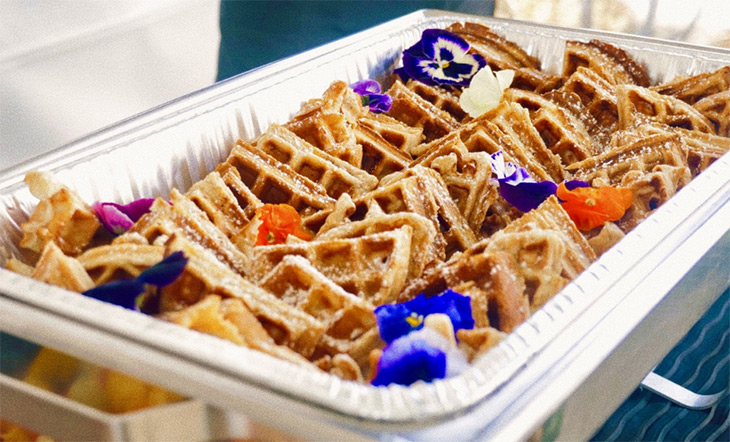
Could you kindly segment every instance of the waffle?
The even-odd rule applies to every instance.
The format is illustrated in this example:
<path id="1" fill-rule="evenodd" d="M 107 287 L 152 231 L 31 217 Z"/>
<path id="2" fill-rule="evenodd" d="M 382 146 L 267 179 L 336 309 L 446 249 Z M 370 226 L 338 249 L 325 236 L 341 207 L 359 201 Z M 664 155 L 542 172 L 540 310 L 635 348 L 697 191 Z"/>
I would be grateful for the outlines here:
<path id="1" fill-rule="evenodd" d="M 251 267 L 254 277 L 260 279 L 270 272 L 286 255 L 298 255 L 307 258 L 317 270 L 345 290 L 371 303 L 376 306 L 391 302 L 395 299 L 405 283 L 407 277 L 413 229 L 405 224 L 403 227 L 385 232 L 362 236 L 357 238 L 272 245 L 254 247 Z"/>
<path id="2" fill-rule="evenodd" d="M 367 203 L 367 198 L 375 201 L 385 213 L 393 213 L 397 211 L 407 211 L 417 213 L 426 217 L 439 229 L 446 243 L 446 255 L 449 256 L 453 253 L 467 248 L 477 240 L 468 223 L 451 197 L 445 182 L 437 172 L 432 169 L 416 165 L 402 172 L 394 174 L 382 180 L 379 188 L 363 199 L 362 203 Z M 408 178 L 414 179 L 406 184 Z"/>
<path id="3" fill-rule="evenodd" d="M 65 255 L 61 248 L 54 241 L 48 241 L 44 247 L 37 263 L 30 276 L 35 279 L 76 292 L 82 292 L 94 287 L 94 282 L 85 270 L 81 263 L 73 257 Z"/>
<path id="4" fill-rule="evenodd" d="M 515 69 L 523 67 L 528 67 L 538 69 L 540 68 L 540 63 L 538 59 L 529 55 L 519 46 L 513 42 L 493 32 L 489 27 L 479 24 L 467 22 L 450 24 L 446 29 L 449 31 L 457 34 L 469 43 L 473 51 L 483 56 L 491 67 L 498 70 L 509 69 Z"/>
<path id="5" fill-rule="evenodd" d="M 386 93 L 393 98 L 393 104 L 387 115 L 411 127 L 422 129 L 424 141 L 428 142 L 441 137 L 456 129 L 460 123 L 451 115 L 445 111 L 436 107 L 405 86 L 401 81 L 397 80 Z"/>
<path id="6" fill-rule="evenodd" d="M 617 131 L 612 138 L 612 146 L 618 146 L 629 143 L 650 135 L 669 133 L 674 133 L 680 136 L 688 151 L 687 162 L 693 177 L 705 170 L 708 166 L 718 159 L 730 149 L 730 138 L 722 136 L 672 127 L 658 123 L 643 123 L 622 131 Z"/>
<path id="7" fill-rule="evenodd" d="M 212 335 L 262 352 L 281 359 L 306 367 L 308 363 L 307 359 L 287 347 L 277 345 L 243 302 L 238 299 L 223 299 L 216 295 L 208 295 L 195 304 L 181 310 L 166 312 L 158 315 L 159 318 L 199 332 Z"/>
<path id="8" fill-rule="evenodd" d="M 479 231 L 484 221 L 489 206 L 497 199 L 498 189 L 490 183 L 491 173 L 491 162 L 488 154 L 484 152 L 469 152 L 457 133 L 453 133 L 444 137 L 427 152 L 420 156 L 416 161 L 412 162 L 411 167 L 418 165 L 436 170 L 442 177 L 451 197 L 473 231 Z"/>
<path id="9" fill-rule="evenodd" d="M 600 155 L 572 165 L 576 171 L 575 178 L 590 182 L 596 185 L 609 185 L 625 187 L 631 189 L 634 195 L 634 201 L 632 206 L 616 224 L 625 232 L 628 232 L 691 180 L 692 175 L 688 162 L 687 146 L 678 134 L 665 132 L 642 137 L 612 149 Z"/>
<path id="10" fill-rule="evenodd" d="M 712 72 L 702 73 L 692 76 L 682 76 L 660 85 L 650 87 L 650 89 L 661 94 L 673 96 L 691 105 L 707 97 L 730 89 L 730 66 L 726 66 Z"/>
<path id="11" fill-rule="evenodd" d="M 712 123 L 717 134 L 726 137 L 730 137 L 730 91 L 724 91 L 706 97 L 696 102 L 692 107 L 695 109 Z"/>
<path id="12" fill-rule="evenodd" d="M 242 184 L 236 175 L 229 173 L 223 177 L 215 171 L 208 174 L 204 179 L 197 182 L 185 193 L 186 197 L 202 210 L 216 227 L 230 239 L 235 238 L 243 227 L 247 225 L 253 217 L 256 209 L 263 204 L 252 195 L 247 200 L 237 196 L 241 193 L 247 194 L 248 188 Z M 233 192 L 241 188 L 241 192 Z M 245 202 L 242 207 L 241 201 Z"/>
<path id="13" fill-rule="evenodd" d="M 361 169 L 379 179 L 389 174 L 403 169 L 410 163 L 411 157 L 404 151 L 400 150 L 374 129 L 366 124 L 358 124 L 353 130 L 356 141 L 361 147 L 363 154 L 361 165 Z M 392 135 L 395 129 L 394 125 L 391 125 L 391 131 L 387 134 Z"/>
<path id="14" fill-rule="evenodd" d="M 617 99 L 614 85 L 593 70 L 580 66 L 568 77 L 556 93 L 549 95 L 550 99 L 564 107 L 573 111 L 575 115 L 579 115 L 591 136 L 601 144 L 608 142 L 609 134 L 616 130 L 618 125 L 618 116 Z"/>
<path id="15" fill-rule="evenodd" d="M 289 167 L 298 174 L 307 178 L 322 187 L 330 198 L 336 199 L 343 193 L 348 193 L 353 196 L 357 196 L 367 192 L 376 186 L 377 181 L 375 177 L 355 166 L 316 148 L 281 125 L 273 124 L 264 134 L 256 139 L 254 146 Z"/>
<path id="16" fill-rule="evenodd" d="M 170 203 L 158 198 L 153 204 L 149 213 L 144 216 L 125 234 L 117 238 L 116 242 L 126 242 L 128 238 L 140 235 L 150 244 L 163 244 L 166 240 L 174 235 L 184 236 L 210 250 L 240 274 L 245 275 L 248 270 L 248 257 L 236 247 L 208 218 L 205 212 L 201 210 L 191 201 L 174 189 L 171 192 Z"/>
<path id="17" fill-rule="evenodd" d="M 100 224 L 93 209 L 87 204 L 74 192 L 58 183 L 50 174 L 42 172 L 29 172 L 25 178 L 25 182 L 34 196 L 40 200 L 27 222 L 22 223 L 20 227 L 23 232 L 23 237 L 19 243 L 20 247 L 39 252 L 43 250 L 47 243 L 55 242 L 64 254 L 77 255 L 90 243 Z"/>
<path id="18" fill-rule="evenodd" d="M 182 277 L 162 290 L 160 302 L 162 313 L 181 310 L 180 306 L 191 306 L 202 300 L 208 295 L 218 295 L 225 299 L 231 298 L 240 300 L 273 339 L 276 344 L 288 347 L 305 357 L 311 355 L 325 328 L 322 322 L 300 310 L 291 306 L 273 294 L 254 284 L 217 259 L 212 252 L 181 236 L 172 236 L 166 245 L 168 252 L 182 251 L 188 260 Z"/>
<path id="19" fill-rule="evenodd" d="M 459 342 L 460 349 L 466 353 L 468 361 L 473 362 L 488 350 L 498 344 L 507 334 L 492 327 L 475 327 L 472 329 L 461 329 L 457 331 L 456 335 Z"/>
<path id="20" fill-rule="evenodd" d="M 437 108 L 445 111 L 457 121 L 462 122 L 470 116 L 462 109 L 459 103 L 460 90 L 456 88 L 451 88 L 444 86 L 435 86 L 427 85 L 418 81 L 411 80 L 406 81 L 406 87 L 422 98 L 430 103 Z"/>
<path id="21" fill-rule="evenodd" d="M 502 101 L 498 106 L 479 117 L 478 120 L 485 120 L 494 125 L 514 143 L 510 146 L 502 146 L 502 150 L 515 160 L 516 164 L 526 168 L 530 173 L 541 169 L 542 173 L 532 175 L 536 180 L 549 179 L 558 182 L 564 180 L 566 176 L 560 157 L 548 150 L 539 133 L 530 119 L 528 110 L 517 103 Z M 498 147 L 503 142 L 503 138 L 497 138 Z"/>
<path id="22" fill-rule="evenodd" d="M 326 357 L 335 358 L 339 355 L 346 354 L 354 361 L 359 372 L 354 374 L 355 378 L 362 379 L 362 371 L 367 369 L 367 356 L 372 348 L 382 346 L 377 330 L 373 304 L 344 290 L 316 269 L 306 258 L 296 255 L 286 255 L 274 268 L 259 281 L 260 286 L 272 293 L 278 294 L 284 302 L 312 316 L 323 323 L 325 331 L 310 359 L 315 360 Z M 375 335 L 370 331 L 375 328 Z"/>
<path id="23" fill-rule="evenodd" d="M 311 144 L 340 159 L 356 167 L 360 167 L 362 159 L 362 152 L 356 142 L 351 130 L 357 119 L 366 114 L 367 110 L 362 104 L 362 99 L 342 81 L 336 81 L 326 90 L 321 99 L 314 99 L 303 105 L 299 112 L 289 121 L 284 125 L 291 131 Z"/>
<path id="24" fill-rule="evenodd" d="M 413 234 L 411 245 L 407 280 L 419 277 L 425 269 L 443 260 L 445 256 L 443 240 L 439 241 L 440 233 L 432 222 L 421 214 L 406 212 L 386 213 L 376 204 L 372 204 L 363 220 L 339 223 L 330 228 L 320 230 L 314 240 L 325 241 L 335 239 L 341 239 L 356 238 L 371 234 L 384 232 L 400 228 L 406 225 L 412 228 Z"/>
<path id="25" fill-rule="evenodd" d="M 521 276 L 517 264 L 508 253 L 497 251 L 493 253 L 474 254 L 462 259 L 454 259 L 441 264 L 426 274 L 423 278 L 413 281 L 400 295 L 400 301 L 409 300 L 422 293 L 428 296 L 436 295 L 450 288 L 470 297 L 476 327 L 493 327 L 501 331 L 509 332 L 526 319 L 529 312 L 528 300 L 525 294 L 525 281 Z"/>
<path id="26" fill-rule="evenodd" d="M 405 152 L 421 143 L 423 139 L 423 132 L 422 128 L 409 126 L 385 114 L 379 113 L 370 113 L 361 117 L 358 121 L 358 126 L 362 127 L 366 127 L 374 131 L 399 151 Z"/>
<path id="27" fill-rule="evenodd" d="M 681 127 L 705 133 L 715 133 L 715 129 L 712 123 L 697 109 L 675 97 L 660 94 L 652 90 L 631 85 L 618 85 L 616 89 L 618 114 L 619 118 L 619 129 L 625 129 L 634 125 L 639 121 L 651 121 L 663 123 L 675 127 Z"/>
<path id="28" fill-rule="evenodd" d="M 562 164 L 568 165 L 599 153 L 600 149 L 596 146 L 582 121 L 565 108 L 537 93 L 513 88 L 508 88 L 504 93 L 503 99 L 517 103 L 530 111 L 531 121 L 549 150 L 560 157 Z"/>
<path id="29" fill-rule="evenodd" d="M 297 173 L 287 166 L 249 143 L 239 140 L 224 163 L 217 166 L 216 170 L 223 175 L 230 172 L 235 173 L 256 198 L 265 203 L 279 204 L 284 203 L 289 204 L 301 213 L 310 213 L 334 206 L 335 199 L 329 196 L 322 186 Z"/>
<path id="30" fill-rule="evenodd" d="M 623 185 L 626 176 L 632 177 L 650 172 L 657 166 L 662 165 L 687 167 L 687 149 L 677 133 L 657 133 L 646 137 L 642 137 L 626 144 L 614 148 L 599 155 L 571 165 L 569 169 L 574 172 L 574 178 L 594 183 L 594 185 L 606 185 L 619 186 Z"/>
<path id="31" fill-rule="evenodd" d="M 599 40 L 592 40 L 588 42 L 572 41 L 566 41 L 562 75 L 567 78 L 581 67 L 585 66 L 590 70 L 595 72 L 612 85 L 631 84 L 647 88 L 650 84 L 649 78 L 642 66 L 635 61 L 630 55 L 620 48 Z"/>
<path id="32" fill-rule="evenodd" d="M 136 278 L 144 270 L 160 262 L 164 257 L 164 247 L 157 245 L 145 245 L 130 243 L 117 243 L 119 244 L 104 245 L 92 248 L 78 256 L 78 260 L 93 280 L 95 286 L 123 278 Z"/>

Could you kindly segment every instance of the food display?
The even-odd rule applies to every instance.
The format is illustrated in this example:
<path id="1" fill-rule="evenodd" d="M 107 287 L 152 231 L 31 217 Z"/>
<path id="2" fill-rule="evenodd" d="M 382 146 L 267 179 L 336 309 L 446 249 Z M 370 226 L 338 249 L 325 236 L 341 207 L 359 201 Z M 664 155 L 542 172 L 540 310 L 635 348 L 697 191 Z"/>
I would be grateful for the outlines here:
<path id="1" fill-rule="evenodd" d="M 730 86 L 730 67 L 651 85 L 647 69 L 620 47 L 598 40 L 566 42 L 561 73 L 543 71 L 538 59 L 482 24 L 461 21 L 442 29 L 429 29 L 405 51 L 397 69 L 386 77 L 349 84 L 337 80 L 318 98 L 307 101 L 289 121 L 272 124 L 257 137 L 236 142 L 225 159 L 193 186 L 131 202 L 87 201 L 46 172 L 29 172 L 25 181 L 40 202 L 22 228 L 21 247 L 37 253 L 37 261 L 8 260 L 7 268 L 27 276 L 243 345 L 309 369 L 325 371 L 346 380 L 376 385 L 407 384 L 457 376 L 526 320 L 600 256 L 730 148 L 726 108 Z"/>

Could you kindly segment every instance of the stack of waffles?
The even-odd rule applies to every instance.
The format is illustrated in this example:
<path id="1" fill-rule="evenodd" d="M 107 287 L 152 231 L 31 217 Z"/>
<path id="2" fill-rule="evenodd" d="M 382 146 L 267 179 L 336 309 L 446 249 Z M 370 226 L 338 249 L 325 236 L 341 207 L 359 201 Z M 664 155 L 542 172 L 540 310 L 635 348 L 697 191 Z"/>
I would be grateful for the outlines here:
<path id="1" fill-rule="evenodd" d="M 185 192 L 173 190 L 169 197 L 156 199 L 150 210 L 125 233 L 100 245 L 94 211 L 71 191 L 43 173 L 30 173 L 26 181 L 41 202 L 24 227 L 23 247 L 39 252 L 34 266 L 10 259 L 10 269 L 77 292 L 122 278 L 133 277 L 171 253 L 181 250 L 189 260 L 182 277 L 160 291 L 159 317 L 306 366 L 327 371 L 348 380 L 366 381 L 372 376 L 374 360 L 382 347 L 373 310 L 380 305 L 409 300 L 420 294 L 436 295 L 450 288 L 470 297 L 476 327 L 458 332 L 458 344 L 473 361 L 528 318 L 600 255 L 730 148 L 727 112 L 730 94 L 730 67 L 653 86 L 643 68 L 621 49 L 600 41 L 566 42 L 562 73 L 544 73 L 537 59 L 483 25 L 459 22 L 448 29 L 462 36 L 496 70 L 513 69 L 516 79 L 495 108 L 473 119 L 459 105 L 459 89 L 388 79 L 393 106 L 386 114 L 372 114 L 348 85 L 337 80 L 319 98 L 306 102 L 288 122 L 273 125 L 256 139 L 238 141 L 225 161 Z M 622 219 L 580 232 L 554 195 L 529 213 L 520 212 L 501 199 L 490 166 L 490 155 L 499 152 L 538 180 L 581 179 L 595 186 L 621 186 L 632 190 L 635 202 Z M 256 211 L 266 204 L 288 204 L 298 212 L 311 241 L 290 237 L 282 244 L 255 245 L 260 220 Z"/>

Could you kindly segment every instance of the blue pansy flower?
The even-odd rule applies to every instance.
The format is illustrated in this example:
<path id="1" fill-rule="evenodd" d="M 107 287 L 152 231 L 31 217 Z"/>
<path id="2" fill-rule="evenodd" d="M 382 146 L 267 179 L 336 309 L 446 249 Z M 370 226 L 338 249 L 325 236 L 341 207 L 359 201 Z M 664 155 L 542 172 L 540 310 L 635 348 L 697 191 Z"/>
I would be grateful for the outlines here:
<path id="1" fill-rule="evenodd" d="M 514 207 L 523 212 L 527 212 L 537 207 L 546 199 L 551 195 L 555 194 L 558 185 L 551 181 L 536 182 L 523 167 L 519 167 L 512 163 L 504 160 L 504 155 L 501 150 L 491 155 L 491 164 L 492 170 L 496 176 L 496 180 L 499 184 L 499 192 L 501 197 Z"/>
<path id="2" fill-rule="evenodd" d="M 462 38 L 456 34 L 442 29 L 427 29 L 422 34 L 422 39 L 402 53 L 403 70 L 398 72 L 401 77 L 406 76 L 429 85 L 454 85 L 463 86 L 468 85 L 471 79 L 487 63 L 482 55 L 469 53 L 470 45 Z"/>
<path id="3" fill-rule="evenodd" d="M 387 344 L 398 338 L 423 327 L 423 321 L 428 314 L 439 313 L 446 314 L 451 320 L 455 331 L 462 329 L 470 329 L 474 327 L 474 320 L 472 316 L 470 298 L 449 289 L 440 295 L 428 297 L 422 294 L 411 300 L 403 303 L 381 305 L 374 310 L 381 337 Z"/>
<path id="4" fill-rule="evenodd" d="M 154 202 L 154 198 L 143 198 L 124 205 L 111 202 L 96 202 L 92 204 L 92 207 L 105 228 L 112 234 L 119 235 L 127 231 L 142 216 L 149 211 L 151 206 Z"/>
<path id="5" fill-rule="evenodd" d="M 354 92 L 361 95 L 363 105 L 368 106 L 370 111 L 376 113 L 381 113 L 389 111 L 392 106 L 392 97 L 386 94 L 381 94 L 381 86 L 377 81 L 368 79 L 356 82 L 350 85 Z"/>
<path id="6" fill-rule="evenodd" d="M 121 306 L 128 309 L 139 310 L 140 295 L 145 294 L 147 284 L 159 287 L 163 287 L 172 283 L 181 275 L 188 260 L 180 250 L 171 254 L 158 263 L 141 272 L 137 278 L 123 279 L 97 286 L 82 293 L 86 296 Z"/>
<path id="7" fill-rule="evenodd" d="M 409 385 L 420 380 L 427 382 L 439 379 L 458 375 L 468 367 L 468 363 L 465 357 L 455 344 L 451 342 L 438 332 L 427 327 L 396 339 L 385 347 L 377 365 L 377 373 L 370 383 L 375 386 L 383 386 L 391 384 Z"/>

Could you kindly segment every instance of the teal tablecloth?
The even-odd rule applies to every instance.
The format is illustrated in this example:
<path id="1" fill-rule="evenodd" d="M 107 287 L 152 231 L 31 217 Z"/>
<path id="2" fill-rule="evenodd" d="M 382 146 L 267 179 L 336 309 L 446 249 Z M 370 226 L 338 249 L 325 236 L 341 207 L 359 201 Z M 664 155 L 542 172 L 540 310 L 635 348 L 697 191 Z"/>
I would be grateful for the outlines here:
<path id="1" fill-rule="evenodd" d="M 725 396 L 723 400 L 712 408 L 703 410 L 690 410 L 674 404 L 645 389 L 637 388 L 591 439 L 598 441 L 730 441 L 730 396 Z M 690 331 L 653 371 L 697 393 L 709 395 L 730 387 L 730 290 L 727 290 Z"/>

